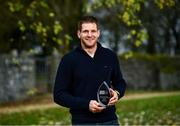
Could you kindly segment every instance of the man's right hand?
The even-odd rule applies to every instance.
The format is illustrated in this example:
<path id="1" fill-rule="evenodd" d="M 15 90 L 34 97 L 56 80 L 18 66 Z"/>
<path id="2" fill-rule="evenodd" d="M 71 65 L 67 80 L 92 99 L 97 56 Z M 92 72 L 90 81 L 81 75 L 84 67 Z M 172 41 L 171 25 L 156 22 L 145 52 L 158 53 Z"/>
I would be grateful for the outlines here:
<path id="1" fill-rule="evenodd" d="M 104 107 L 103 107 L 95 100 L 91 100 L 89 103 L 89 109 L 92 113 L 96 113 L 100 112 L 104 109 L 106 108 Z"/>

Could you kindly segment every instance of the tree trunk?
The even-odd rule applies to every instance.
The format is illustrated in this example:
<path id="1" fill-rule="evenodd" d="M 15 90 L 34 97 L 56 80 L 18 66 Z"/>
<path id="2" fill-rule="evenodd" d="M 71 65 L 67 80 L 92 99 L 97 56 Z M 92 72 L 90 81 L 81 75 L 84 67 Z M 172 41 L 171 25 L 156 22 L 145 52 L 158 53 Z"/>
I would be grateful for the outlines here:
<path id="1" fill-rule="evenodd" d="M 178 36 L 180 36 L 176 30 L 174 26 L 172 29 L 173 33 L 173 35 L 176 41 L 175 48 L 175 54 L 180 54 L 180 37 Z"/>
<path id="2" fill-rule="evenodd" d="M 148 41 L 147 50 L 146 48 L 147 53 L 151 54 L 155 54 L 156 52 L 155 45 L 155 41 L 153 36 L 151 32 L 148 31 L 149 38 Z"/>

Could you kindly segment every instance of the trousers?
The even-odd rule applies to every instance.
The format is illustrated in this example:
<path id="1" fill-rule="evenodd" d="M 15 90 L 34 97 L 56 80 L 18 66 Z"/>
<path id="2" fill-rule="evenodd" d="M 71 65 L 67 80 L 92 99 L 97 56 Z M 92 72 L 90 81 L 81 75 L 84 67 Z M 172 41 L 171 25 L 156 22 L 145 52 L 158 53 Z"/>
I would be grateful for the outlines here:
<path id="1" fill-rule="evenodd" d="M 98 126 L 102 126 L 106 125 L 113 126 L 119 126 L 119 124 L 118 120 L 111 120 L 113 121 L 109 121 L 100 123 L 95 123 L 91 124 L 91 123 L 84 124 L 82 125 L 91 126 L 95 125 Z M 80 124 L 72 124 L 72 126 L 83 126 Z"/>

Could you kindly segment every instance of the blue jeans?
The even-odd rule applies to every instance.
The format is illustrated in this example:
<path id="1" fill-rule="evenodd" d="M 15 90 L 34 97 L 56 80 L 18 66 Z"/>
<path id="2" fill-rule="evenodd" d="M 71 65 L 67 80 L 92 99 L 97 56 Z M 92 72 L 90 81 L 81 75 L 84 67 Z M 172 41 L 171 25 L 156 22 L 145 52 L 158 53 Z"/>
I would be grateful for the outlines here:
<path id="1" fill-rule="evenodd" d="M 118 120 L 111 120 L 113 121 L 109 121 L 101 123 L 97 123 L 94 125 L 103 125 L 101 126 L 106 125 L 115 126 L 119 126 L 119 124 Z"/>
<path id="2" fill-rule="evenodd" d="M 87 123 L 88 124 L 81 124 L 83 125 L 79 124 L 71 124 L 74 126 L 83 126 L 81 125 L 91 126 L 95 125 L 98 126 L 102 126 L 106 125 L 113 126 L 119 126 L 119 124 L 118 120 L 111 120 L 113 121 L 109 121 L 100 123 L 91 124 Z"/>

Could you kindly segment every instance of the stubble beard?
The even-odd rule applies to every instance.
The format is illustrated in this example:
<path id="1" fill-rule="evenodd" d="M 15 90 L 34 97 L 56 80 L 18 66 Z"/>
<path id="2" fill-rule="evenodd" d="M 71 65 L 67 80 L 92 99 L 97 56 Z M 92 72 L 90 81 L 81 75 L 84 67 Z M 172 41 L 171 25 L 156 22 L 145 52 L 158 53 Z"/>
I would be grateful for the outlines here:
<path id="1" fill-rule="evenodd" d="M 96 46 L 97 42 L 98 41 L 94 40 L 95 42 L 92 43 L 94 44 L 88 44 L 88 42 L 83 41 L 81 42 L 84 48 L 90 49 Z"/>

